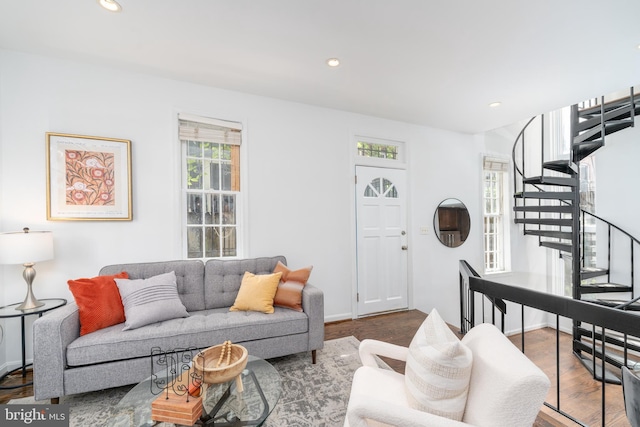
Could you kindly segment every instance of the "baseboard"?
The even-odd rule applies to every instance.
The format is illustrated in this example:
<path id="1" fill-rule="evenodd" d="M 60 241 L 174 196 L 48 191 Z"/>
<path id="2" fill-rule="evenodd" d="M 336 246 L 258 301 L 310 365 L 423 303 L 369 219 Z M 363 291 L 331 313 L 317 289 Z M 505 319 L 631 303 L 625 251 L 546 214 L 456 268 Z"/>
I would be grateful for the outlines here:
<path id="1" fill-rule="evenodd" d="M 524 329 L 525 333 L 531 331 L 548 327 L 551 327 L 555 329 L 555 327 L 550 326 L 547 322 L 526 326 Z M 508 336 L 519 334 L 522 332 L 522 328 L 516 328 L 518 329 L 508 330 L 510 331 L 505 331 L 505 335 Z"/>
<path id="2" fill-rule="evenodd" d="M 0 376 L 5 374 L 14 370 L 16 370 L 22 367 L 22 363 L 21 361 L 18 361 L 14 362 L 7 362 L 0 366 Z M 33 360 L 26 359 L 26 363 L 28 367 L 32 364 Z"/>
<path id="3" fill-rule="evenodd" d="M 336 322 L 346 320 L 352 320 L 352 313 L 348 312 L 350 313 L 336 314 L 338 315 L 325 316 L 324 321 L 326 323 Z"/>

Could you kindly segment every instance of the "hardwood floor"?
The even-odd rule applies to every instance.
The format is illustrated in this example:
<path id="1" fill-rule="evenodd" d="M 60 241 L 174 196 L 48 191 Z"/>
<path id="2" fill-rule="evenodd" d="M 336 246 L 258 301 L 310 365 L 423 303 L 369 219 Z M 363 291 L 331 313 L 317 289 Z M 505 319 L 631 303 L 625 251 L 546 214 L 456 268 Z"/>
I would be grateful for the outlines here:
<path id="1" fill-rule="evenodd" d="M 600 382 L 594 381 L 586 370 L 571 352 L 571 335 L 560 333 L 560 381 L 561 385 L 560 406 L 562 410 L 578 418 L 590 426 L 601 426 L 601 389 Z M 328 323 L 325 328 L 325 339 L 329 340 L 352 335 L 361 340 L 368 338 L 380 340 L 408 347 L 415 332 L 427 316 L 418 310 L 404 311 L 359 319 Z M 555 329 L 545 328 L 525 333 L 525 354 L 549 376 L 552 386 L 546 401 L 556 406 L 556 380 Z M 605 412 L 606 416 L 605 421 L 607 427 L 629 427 L 624 410 L 622 391 L 622 386 L 608 384 L 605 388 L 606 405 Z M 573 426 L 576 424 L 545 407 L 538 416 L 535 427 Z M 33 395 L 32 386 L 11 390 L 0 390 L 0 404 L 15 398 Z M 31 371 L 24 381 L 19 373 L 4 381 L 1 385 L 17 384 L 31 380 Z M 395 371 L 404 372 L 404 363 L 393 360 L 384 359 Z M 509 337 L 519 349 L 521 344 L 521 335 Z M 451 328 L 457 334 L 458 330 Z"/>

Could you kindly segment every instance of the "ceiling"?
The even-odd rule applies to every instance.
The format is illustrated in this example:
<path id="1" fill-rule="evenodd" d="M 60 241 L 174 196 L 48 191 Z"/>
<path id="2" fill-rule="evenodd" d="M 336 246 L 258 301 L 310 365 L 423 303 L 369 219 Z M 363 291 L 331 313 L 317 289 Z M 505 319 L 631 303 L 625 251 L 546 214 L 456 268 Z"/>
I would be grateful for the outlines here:
<path id="1" fill-rule="evenodd" d="M 124 10 L 117 14 L 102 9 L 95 0 L 0 0 L 0 48 L 92 63 L 216 87 L 468 133 L 483 132 L 595 96 L 607 94 L 640 83 L 640 0 L 631 0 L 261 0 L 118 0 Z M 332 56 L 341 59 L 341 66 L 331 69 L 324 62 Z M 500 101 L 502 106 L 490 109 L 489 102 Z"/>

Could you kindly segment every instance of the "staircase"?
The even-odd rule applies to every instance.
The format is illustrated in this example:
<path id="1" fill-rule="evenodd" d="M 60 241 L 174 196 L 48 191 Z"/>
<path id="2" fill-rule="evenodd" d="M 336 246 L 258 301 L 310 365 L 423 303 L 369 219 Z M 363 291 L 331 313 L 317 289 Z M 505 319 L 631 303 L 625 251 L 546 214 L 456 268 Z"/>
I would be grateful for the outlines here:
<path id="1" fill-rule="evenodd" d="M 635 97 L 632 87 L 628 96 L 607 103 L 603 98 L 592 106 L 572 105 L 571 110 L 571 146 L 568 160 L 545 160 L 544 116 L 534 117 L 525 125 L 515 142 L 513 150 L 514 176 L 514 199 L 515 223 L 523 225 L 523 234 L 537 237 L 539 245 L 559 251 L 561 257 L 570 262 L 572 275 L 571 292 L 573 298 L 630 310 L 640 308 L 634 297 L 633 256 L 636 245 L 640 246 L 640 241 L 613 224 L 580 208 L 580 162 L 604 146 L 606 136 L 634 126 L 635 116 L 640 114 L 640 100 Z M 624 365 L 636 365 L 628 359 L 633 356 L 640 360 L 640 340 L 636 341 L 624 336 L 605 334 L 603 347 L 603 335 L 590 326 L 574 322 L 573 329 L 573 352 L 593 374 L 595 378 L 601 379 L 602 372 L 594 361 L 604 358 L 608 364 L 618 368 Z M 595 222 L 598 227 L 608 227 L 608 258 L 606 267 L 587 266 L 585 262 L 585 229 L 580 227 L 587 221 Z M 629 239 L 631 258 L 629 283 L 618 283 L 611 281 L 611 233 L 621 234 Z M 533 160 L 525 155 L 532 153 L 530 138 L 524 138 L 538 122 L 540 126 L 540 136 L 532 142 L 539 144 L 540 158 Z M 619 375 L 605 371 L 605 381 L 619 384 Z M 605 295 L 614 292 L 631 296 L 622 300 L 613 300 Z M 524 173 L 531 169 L 537 170 L 533 177 Z M 517 154 L 518 148 L 522 154 Z"/>

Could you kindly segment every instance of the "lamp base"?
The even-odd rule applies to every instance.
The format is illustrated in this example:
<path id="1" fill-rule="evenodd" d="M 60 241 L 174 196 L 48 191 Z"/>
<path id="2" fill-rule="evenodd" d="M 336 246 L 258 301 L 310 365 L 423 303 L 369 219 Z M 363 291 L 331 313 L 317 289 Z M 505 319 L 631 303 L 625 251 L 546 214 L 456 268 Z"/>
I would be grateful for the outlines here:
<path id="1" fill-rule="evenodd" d="M 23 277 L 26 281 L 28 290 L 24 302 L 15 309 L 23 311 L 36 308 L 45 305 L 36 299 L 32 291 L 32 283 L 34 278 L 36 274 L 35 269 L 33 269 L 34 263 L 26 263 L 22 265 L 26 268 L 23 273 Z"/>

